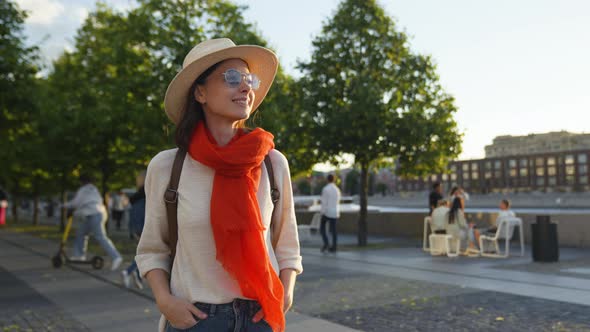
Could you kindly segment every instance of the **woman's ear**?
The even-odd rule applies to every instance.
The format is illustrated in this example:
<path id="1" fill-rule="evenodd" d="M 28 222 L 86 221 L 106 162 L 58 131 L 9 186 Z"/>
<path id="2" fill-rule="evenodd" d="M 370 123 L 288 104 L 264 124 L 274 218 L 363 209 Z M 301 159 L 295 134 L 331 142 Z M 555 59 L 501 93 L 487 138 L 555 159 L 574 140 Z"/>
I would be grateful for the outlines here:
<path id="1" fill-rule="evenodd" d="M 205 94 L 204 87 L 197 85 L 195 90 L 194 91 L 194 97 L 196 101 L 202 104 L 204 104 L 206 103 L 206 99 Z"/>

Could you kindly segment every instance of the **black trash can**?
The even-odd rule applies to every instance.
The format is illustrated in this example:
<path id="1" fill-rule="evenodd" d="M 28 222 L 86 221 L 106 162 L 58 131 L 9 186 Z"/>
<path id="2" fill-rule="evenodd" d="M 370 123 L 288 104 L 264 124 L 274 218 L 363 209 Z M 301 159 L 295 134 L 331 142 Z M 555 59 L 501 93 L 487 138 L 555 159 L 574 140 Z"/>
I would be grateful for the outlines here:
<path id="1" fill-rule="evenodd" d="M 532 251 L 533 261 L 538 262 L 557 262 L 559 259 L 559 250 L 558 241 L 557 224 L 550 222 L 550 216 L 541 216 L 536 217 L 536 223 L 531 224 L 532 230 Z"/>

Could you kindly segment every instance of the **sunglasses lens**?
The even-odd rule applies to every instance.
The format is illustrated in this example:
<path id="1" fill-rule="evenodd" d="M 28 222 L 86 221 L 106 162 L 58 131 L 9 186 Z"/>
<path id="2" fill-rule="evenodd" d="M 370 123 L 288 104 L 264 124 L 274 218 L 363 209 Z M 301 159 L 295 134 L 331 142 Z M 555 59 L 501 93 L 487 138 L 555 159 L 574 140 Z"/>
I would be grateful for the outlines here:
<path id="1" fill-rule="evenodd" d="M 236 70 L 231 69 L 225 72 L 225 80 L 228 84 L 228 85 L 232 87 L 236 87 L 240 85 L 242 77 L 242 74 Z"/>
<path id="2" fill-rule="evenodd" d="M 250 86 L 254 90 L 258 89 L 260 85 L 260 79 L 254 74 L 244 74 L 234 69 L 229 69 L 224 73 L 224 77 L 226 82 L 230 87 L 234 88 L 240 86 L 243 77 L 246 83 L 246 84 Z"/>
<path id="3" fill-rule="evenodd" d="M 249 74 L 247 77 L 247 82 L 250 86 L 251 88 L 255 90 L 259 88 L 260 84 L 260 79 L 254 74 Z"/>

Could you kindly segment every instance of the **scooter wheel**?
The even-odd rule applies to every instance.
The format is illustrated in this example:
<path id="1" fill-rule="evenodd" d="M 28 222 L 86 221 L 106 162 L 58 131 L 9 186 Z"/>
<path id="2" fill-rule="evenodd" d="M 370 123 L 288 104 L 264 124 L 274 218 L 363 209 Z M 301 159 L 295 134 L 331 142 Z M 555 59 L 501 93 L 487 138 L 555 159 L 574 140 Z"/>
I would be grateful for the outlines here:
<path id="1" fill-rule="evenodd" d="M 102 257 L 98 256 L 94 256 L 91 261 L 92 267 L 95 269 L 101 269 L 104 265 L 104 260 Z"/>
<path id="2" fill-rule="evenodd" d="M 63 261 L 61 257 L 61 255 L 57 255 L 52 258 L 52 264 L 54 268 L 59 268 L 63 265 Z"/>

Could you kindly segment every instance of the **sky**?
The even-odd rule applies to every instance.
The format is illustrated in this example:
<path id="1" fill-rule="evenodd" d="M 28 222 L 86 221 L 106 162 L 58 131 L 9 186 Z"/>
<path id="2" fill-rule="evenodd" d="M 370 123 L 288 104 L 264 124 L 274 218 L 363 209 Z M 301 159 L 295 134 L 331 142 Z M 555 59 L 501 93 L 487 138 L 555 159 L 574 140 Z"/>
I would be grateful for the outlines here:
<path id="1" fill-rule="evenodd" d="M 381 0 L 379 2 L 402 30 L 410 36 L 410 47 L 415 52 L 431 55 L 435 61 L 441 83 L 446 91 L 454 96 L 459 110 L 455 118 L 464 137 L 462 159 L 484 158 L 484 145 L 490 145 L 494 137 L 501 135 L 521 135 L 554 131 L 587 132 L 590 124 L 590 97 L 588 80 L 590 75 L 590 21 L 586 16 L 590 11 L 590 1 L 582 0 L 445 0 Z M 311 40 L 321 32 L 322 25 L 336 10 L 339 0 L 234 0 L 239 4 L 247 5 L 246 20 L 252 23 L 278 53 L 283 69 L 295 76 L 302 76 L 295 68 L 298 61 L 306 61 L 311 57 Z M 95 1 L 89 0 L 16 0 L 20 7 L 31 11 L 25 31 L 31 43 L 40 45 L 44 58 L 48 61 L 55 58 L 66 48 L 72 48 L 75 32 L 89 12 L 93 10 Z M 132 7 L 135 3 L 130 0 L 107 0 L 106 3 L 121 10 Z"/>

